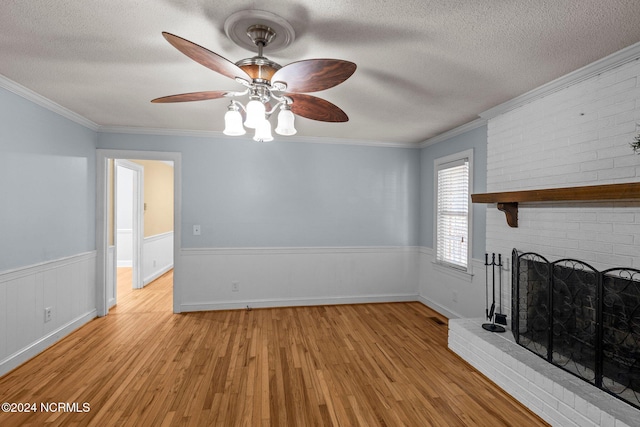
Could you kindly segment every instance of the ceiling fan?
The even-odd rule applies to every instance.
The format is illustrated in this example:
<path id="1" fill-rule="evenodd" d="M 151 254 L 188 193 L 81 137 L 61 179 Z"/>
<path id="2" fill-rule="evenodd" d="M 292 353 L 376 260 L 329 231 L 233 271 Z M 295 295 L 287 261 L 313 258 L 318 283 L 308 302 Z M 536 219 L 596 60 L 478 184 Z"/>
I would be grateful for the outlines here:
<path id="1" fill-rule="evenodd" d="M 273 50 L 284 48 L 292 42 L 295 36 L 293 29 L 283 18 L 268 12 L 252 10 L 236 12 L 225 21 L 225 31 L 232 40 L 243 47 L 257 48 L 257 55 L 234 63 L 207 49 L 183 38 L 167 32 L 162 33 L 165 39 L 178 50 L 195 61 L 243 85 L 244 89 L 240 91 L 222 90 L 193 92 L 154 98 L 151 103 L 171 103 L 226 98 L 231 98 L 225 118 L 225 134 L 234 136 L 246 134 L 245 127 L 255 129 L 254 141 L 272 141 L 270 116 L 279 110 L 276 133 L 283 135 L 292 135 L 296 133 L 293 114 L 313 120 L 328 122 L 347 122 L 349 117 L 340 108 L 328 101 L 305 93 L 326 90 L 343 82 L 355 72 L 357 66 L 352 62 L 335 59 L 312 59 L 297 61 L 283 66 L 263 56 L 263 50 L 271 45 Z M 248 96 L 249 100 L 246 106 L 232 98 Z"/>

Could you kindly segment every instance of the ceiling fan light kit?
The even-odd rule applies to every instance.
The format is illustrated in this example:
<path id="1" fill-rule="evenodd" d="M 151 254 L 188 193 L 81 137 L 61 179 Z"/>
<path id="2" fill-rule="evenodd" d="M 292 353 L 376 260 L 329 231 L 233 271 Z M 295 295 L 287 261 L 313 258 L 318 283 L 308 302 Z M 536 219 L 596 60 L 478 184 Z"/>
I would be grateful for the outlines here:
<path id="1" fill-rule="evenodd" d="M 280 106 L 280 111 L 278 115 L 278 125 L 275 131 L 280 135 L 287 136 L 291 136 L 296 134 L 297 132 L 294 125 L 294 119 L 295 117 L 291 110 L 291 108 L 288 104 L 284 104 Z"/>
<path id="2" fill-rule="evenodd" d="M 242 116 L 239 112 L 239 107 L 232 103 L 228 108 L 228 110 L 225 114 L 225 128 L 223 132 L 225 135 L 232 136 L 240 136 L 246 134 L 245 128 L 243 127 Z"/>
<path id="3" fill-rule="evenodd" d="M 231 99 L 224 117 L 225 127 L 223 133 L 230 136 L 240 136 L 246 134 L 245 128 L 255 129 L 254 140 L 264 142 L 272 140 L 270 117 L 277 111 L 278 124 L 275 130 L 279 135 L 288 136 L 296 134 L 295 115 L 318 121 L 333 122 L 346 122 L 349 118 L 341 109 L 328 101 L 304 93 L 324 90 L 342 83 L 356 71 L 356 64 L 348 61 L 333 59 L 314 59 L 298 61 L 282 66 L 263 56 L 263 50 L 268 47 L 272 51 L 285 48 L 296 38 L 293 28 L 281 17 L 265 11 L 250 10 L 233 13 L 225 22 L 225 34 L 240 47 L 257 49 L 257 55 L 234 63 L 203 47 L 170 33 L 162 32 L 165 39 L 177 49 L 190 58 L 244 86 L 243 91 L 204 91 L 167 96 L 154 99 L 152 103 L 172 103 L 224 98 L 249 97 L 246 105 L 235 99 Z"/>

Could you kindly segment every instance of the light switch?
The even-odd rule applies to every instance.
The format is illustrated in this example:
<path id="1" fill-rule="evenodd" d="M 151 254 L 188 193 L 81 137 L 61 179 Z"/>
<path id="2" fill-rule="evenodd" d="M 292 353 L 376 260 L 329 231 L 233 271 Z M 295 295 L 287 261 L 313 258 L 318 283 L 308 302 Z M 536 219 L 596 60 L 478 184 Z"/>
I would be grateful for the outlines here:
<path id="1" fill-rule="evenodd" d="M 193 235 L 201 235 L 201 226 L 199 225 L 193 225 Z"/>

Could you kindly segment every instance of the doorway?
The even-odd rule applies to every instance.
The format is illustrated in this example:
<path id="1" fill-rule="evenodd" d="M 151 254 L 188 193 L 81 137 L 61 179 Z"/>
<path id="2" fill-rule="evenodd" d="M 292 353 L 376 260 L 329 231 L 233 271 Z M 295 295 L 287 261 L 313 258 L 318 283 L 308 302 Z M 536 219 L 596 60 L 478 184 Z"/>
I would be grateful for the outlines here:
<path id="1" fill-rule="evenodd" d="M 130 253 L 130 262 L 133 270 L 132 279 L 132 287 L 139 288 L 165 273 L 168 268 L 173 270 L 173 312 L 180 313 L 179 255 L 181 230 L 180 225 L 181 208 L 180 203 L 181 153 L 97 149 L 97 194 L 96 237 L 97 251 L 96 274 L 96 304 L 98 316 L 104 316 L 117 301 L 117 273 L 118 257 L 118 252 Z M 145 232 L 144 219 L 152 204 L 155 209 L 158 203 L 147 203 L 144 188 L 145 179 L 144 164 L 159 163 L 172 166 L 170 177 L 173 185 L 173 192 L 168 209 L 172 209 L 171 230 L 146 236 L 154 231 Z M 119 249 L 118 240 L 127 240 L 124 236 L 127 230 L 132 237 L 130 248 Z M 124 205 L 122 221 L 117 218 L 118 204 Z M 129 194 L 123 201 L 116 193 L 127 194 L 126 189 L 130 189 Z M 117 188 L 118 182 L 125 183 L 125 190 Z M 121 265 L 126 264 L 127 260 L 120 259 Z M 132 221 L 127 222 L 129 214 Z M 117 228 L 123 232 L 118 234 Z"/>

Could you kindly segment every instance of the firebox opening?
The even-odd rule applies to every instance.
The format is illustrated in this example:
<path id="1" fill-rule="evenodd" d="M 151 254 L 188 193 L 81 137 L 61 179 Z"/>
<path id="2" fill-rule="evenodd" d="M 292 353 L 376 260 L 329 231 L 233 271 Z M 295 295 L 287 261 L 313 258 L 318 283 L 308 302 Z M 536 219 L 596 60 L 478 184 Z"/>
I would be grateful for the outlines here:
<path id="1" fill-rule="evenodd" d="M 640 270 L 628 268 L 616 268 L 600 271 L 580 260 L 566 259 L 550 262 L 541 255 L 531 252 L 523 253 L 513 249 L 514 267 L 512 271 L 512 330 L 517 343 L 555 365 L 634 406 L 640 409 Z"/>

